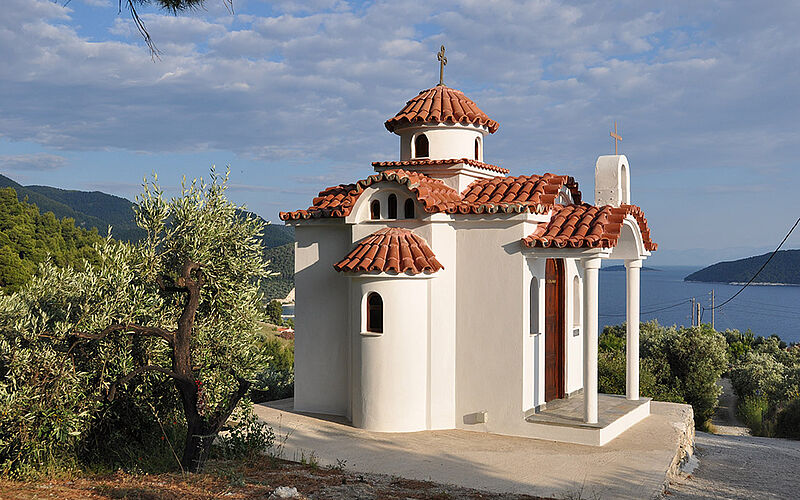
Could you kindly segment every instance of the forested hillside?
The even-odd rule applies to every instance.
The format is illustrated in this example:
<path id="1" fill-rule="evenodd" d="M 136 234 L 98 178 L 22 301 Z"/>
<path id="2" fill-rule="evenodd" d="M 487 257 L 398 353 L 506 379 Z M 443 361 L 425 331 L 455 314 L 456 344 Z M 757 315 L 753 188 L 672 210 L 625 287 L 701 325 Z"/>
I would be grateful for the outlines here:
<path id="1" fill-rule="evenodd" d="M 115 238 L 127 241 L 136 241 L 144 236 L 144 232 L 136 226 L 134 219 L 133 203 L 127 199 L 96 191 L 88 192 L 62 189 L 44 186 L 23 186 L 7 177 L 0 175 L 0 187 L 9 187 L 14 189 L 20 201 L 26 201 L 37 206 L 40 213 L 52 212 L 58 220 L 66 217 L 73 218 L 76 226 L 86 229 L 96 228 L 101 237 L 107 235 L 108 226 L 112 226 L 112 233 Z"/>
<path id="2" fill-rule="evenodd" d="M 284 299 L 294 287 L 294 242 L 271 248 L 265 250 L 265 257 L 270 260 L 270 269 L 275 272 L 279 273 L 278 276 L 268 278 L 263 282 L 262 289 L 266 299 Z"/>
<path id="3" fill-rule="evenodd" d="M 134 203 L 124 198 L 97 191 L 90 192 L 64 189 L 45 186 L 24 186 L 0 174 L 0 188 L 11 188 L 20 202 L 27 202 L 28 210 L 38 207 L 37 216 L 43 221 L 48 220 L 47 213 L 53 213 L 52 221 L 58 222 L 67 217 L 74 221 L 73 229 L 80 228 L 88 230 L 95 229 L 98 235 L 106 237 L 108 228 L 112 226 L 112 236 L 116 239 L 135 242 L 145 236 L 144 231 L 136 226 L 134 214 Z M 254 215 L 265 225 L 262 238 L 266 255 L 273 261 L 273 270 L 280 275 L 269 279 L 262 288 L 268 299 L 285 297 L 293 287 L 294 248 L 294 232 L 291 226 L 269 224 L 257 214 L 241 211 L 241 216 Z M 4 283 L 13 283 L 14 289 L 31 276 L 34 269 L 44 256 L 24 251 L 13 258 L 14 249 L 10 247 L 0 254 L 0 289 L 11 289 Z M 72 254 L 54 254 L 58 261 L 66 259 L 64 263 L 75 264 Z M 0 248 L 9 236 L 0 235 Z M 39 243 L 36 248 L 49 249 L 46 243 Z M 51 224 L 42 222 L 47 228 L 56 227 Z M 3 227 L 14 227 L 3 221 Z M 71 237 L 65 233 L 62 237 Z"/>
<path id="4" fill-rule="evenodd" d="M 731 283 L 740 283 L 749 281 L 753 276 L 769 258 L 770 253 L 752 257 L 734 261 L 722 262 L 707 267 L 689 275 L 684 279 L 688 281 L 716 282 Z M 756 278 L 755 282 L 766 283 L 800 284 L 800 250 L 784 250 L 777 253 Z"/>
<path id="5" fill-rule="evenodd" d="M 102 240 L 97 232 L 76 228 L 72 219 L 66 218 L 58 220 L 51 211 L 43 214 L 33 205 L 18 201 L 16 192 L 11 188 L 0 188 L 0 290 L 9 293 L 15 291 L 32 277 L 38 264 L 46 259 L 49 254 L 58 266 L 75 265 L 85 260 L 94 261 L 97 257 L 92 245 Z"/>

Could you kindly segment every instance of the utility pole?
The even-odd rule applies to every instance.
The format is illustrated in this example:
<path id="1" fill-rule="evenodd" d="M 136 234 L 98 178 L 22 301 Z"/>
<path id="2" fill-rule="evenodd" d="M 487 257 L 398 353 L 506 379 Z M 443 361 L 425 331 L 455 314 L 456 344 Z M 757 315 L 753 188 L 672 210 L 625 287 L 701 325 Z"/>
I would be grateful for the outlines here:
<path id="1" fill-rule="evenodd" d="M 711 294 L 711 315 L 712 313 L 711 323 L 712 329 L 716 330 L 715 329 L 715 291 L 716 290 L 712 289 Z"/>
<path id="2" fill-rule="evenodd" d="M 700 319 L 701 313 L 701 303 L 698 301 L 696 304 L 697 312 L 696 310 L 697 325 L 695 325 L 699 327 L 701 323 L 701 317 Z"/>
<path id="3" fill-rule="evenodd" d="M 692 297 L 691 302 L 691 326 L 694 327 L 695 325 L 695 315 L 696 305 L 695 307 L 696 299 Z"/>

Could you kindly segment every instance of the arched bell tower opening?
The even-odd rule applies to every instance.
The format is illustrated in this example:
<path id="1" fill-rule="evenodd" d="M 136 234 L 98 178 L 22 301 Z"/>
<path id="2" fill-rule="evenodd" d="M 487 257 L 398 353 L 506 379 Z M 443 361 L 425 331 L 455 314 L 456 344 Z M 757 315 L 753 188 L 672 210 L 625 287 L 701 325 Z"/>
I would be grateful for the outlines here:
<path id="1" fill-rule="evenodd" d="M 429 142 L 427 137 L 425 133 L 421 133 L 414 138 L 414 149 L 413 154 L 414 158 L 429 158 Z"/>

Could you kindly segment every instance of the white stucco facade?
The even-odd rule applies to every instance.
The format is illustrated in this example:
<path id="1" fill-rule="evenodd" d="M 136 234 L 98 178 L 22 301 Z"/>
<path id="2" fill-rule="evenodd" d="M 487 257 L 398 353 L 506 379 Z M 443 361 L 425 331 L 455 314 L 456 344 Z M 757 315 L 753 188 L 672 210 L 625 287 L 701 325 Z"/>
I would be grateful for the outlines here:
<path id="1" fill-rule="evenodd" d="M 638 271 L 648 254 L 637 214 L 625 215 L 615 245 L 587 248 L 527 246 L 520 242 L 550 224 L 556 209 L 580 203 L 568 188 L 554 195 L 553 209 L 474 213 L 431 209 L 414 184 L 378 180 L 360 190 L 347 215 L 288 219 L 296 231 L 295 263 L 295 410 L 345 416 L 357 427 L 380 432 L 403 432 L 453 428 L 602 445 L 603 439 L 586 437 L 591 430 L 532 425 L 525 417 L 547 408 L 547 392 L 555 389 L 561 399 L 581 394 L 585 401 L 584 422 L 598 423 L 597 382 L 597 294 L 598 268 L 602 259 L 618 259 L 626 265 L 628 281 L 629 320 L 637 320 L 627 339 L 637 345 L 628 351 L 628 399 L 638 399 Z M 338 272 L 333 266 L 366 239 L 383 228 L 403 228 L 422 238 L 443 267 L 433 272 Z M 414 159 L 414 137 L 426 133 L 430 159 L 472 158 L 479 140 L 478 161 L 483 161 L 483 145 L 489 129 L 480 126 L 433 123 L 398 129 L 401 160 Z M 630 168 L 625 156 L 602 157 L 596 161 L 596 194 L 607 206 L 618 207 L 630 204 Z M 470 165 L 405 167 L 442 181 L 457 192 L 464 192 L 475 179 L 491 179 L 505 175 Z M 557 366 L 556 383 L 545 372 L 554 348 L 545 339 L 556 330 L 563 353 L 563 365 Z M 370 331 L 368 296 L 378 294 L 382 303 L 380 331 Z M 558 274 L 547 274 L 548 259 L 558 260 Z M 413 216 L 406 217 L 404 206 L 409 198 L 414 205 Z M 397 215 L 390 218 L 389 203 L 397 203 Z M 547 302 L 554 289 L 562 295 Z M 380 207 L 379 214 L 373 209 L 375 199 Z"/>

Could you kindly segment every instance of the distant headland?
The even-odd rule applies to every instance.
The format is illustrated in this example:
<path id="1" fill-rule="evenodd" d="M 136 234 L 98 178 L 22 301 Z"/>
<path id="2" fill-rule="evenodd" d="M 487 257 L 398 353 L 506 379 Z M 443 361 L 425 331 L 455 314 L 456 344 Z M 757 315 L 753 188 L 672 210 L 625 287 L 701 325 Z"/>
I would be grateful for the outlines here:
<path id="1" fill-rule="evenodd" d="M 771 254 L 767 254 L 731 261 L 719 262 L 695 272 L 685 277 L 684 281 L 711 282 L 737 284 L 748 282 L 767 260 Z M 753 284 L 766 285 L 800 285 L 800 250 L 786 250 L 778 252 L 754 280 Z"/>
<path id="2" fill-rule="evenodd" d="M 611 265 L 613 266 L 603 267 L 602 266 L 601 271 L 625 271 L 625 266 L 623 265 Z M 660 269 L 652 268 L 650 267 L 644 266 L 640 269 L 643 271 L 656 271 L 660 272 L 662 270 Z"/>

